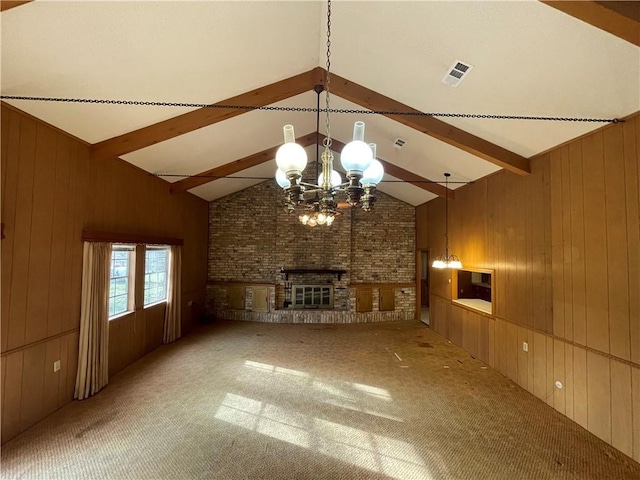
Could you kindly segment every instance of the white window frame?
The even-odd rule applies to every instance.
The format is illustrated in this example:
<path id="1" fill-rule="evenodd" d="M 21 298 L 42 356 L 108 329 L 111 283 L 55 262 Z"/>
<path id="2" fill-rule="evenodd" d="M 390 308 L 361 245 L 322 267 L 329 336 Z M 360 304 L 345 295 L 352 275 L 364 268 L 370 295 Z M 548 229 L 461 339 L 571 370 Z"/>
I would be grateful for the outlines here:
<path id="1" fill-rule="evenodd" d="M 142 285 L 142 290 L 143 308 L 151 307 L 158 304 L 165 303 L 168 298 L 168 288 L 170 280 L 168 276 L 170 263 L 171 263 L 171 250 L 169 246 L 165 245 L 145 245 L 144 268 L 144 275 Z M 147 303 L 146 298 L 146 293 L 149 289 L 147 287 L 147 281 L 150 275 L 156 274 L 159 273 L 164 273 L 164 298 L 155 298 L 151 301 Z M 164 272 L 147 272 L 147 253 L 155 251 L 166 251 L 166 260 Z"/>
<path id="2" fill-rule="evenodd" d="M 133 312 L 135 302 L 134 298 L 135 288 L 135 267 L 136 263 L 135 258 L 135 246 L 127 244 L 112 244 L 112 254 L 110 264 L 110 276 L 108 298 L 108 317 L 109 321 L 113 320 Z M 124 295 L 112 295 L 113 292 L 111 287 L 112 281 L 116 280 L 126 278 L 127 280 L 127 290 L 126 294 L 127 300 L 127 305 L 125 310 L 116 313 L 110 314 L 110 308 L 111 300 Z M 112 276 L 115 271 L 113 267 L 113 258 L 114 252 L 124 251 L 129 252 L 127 270 L 127 276 L 122 275 Z"/>

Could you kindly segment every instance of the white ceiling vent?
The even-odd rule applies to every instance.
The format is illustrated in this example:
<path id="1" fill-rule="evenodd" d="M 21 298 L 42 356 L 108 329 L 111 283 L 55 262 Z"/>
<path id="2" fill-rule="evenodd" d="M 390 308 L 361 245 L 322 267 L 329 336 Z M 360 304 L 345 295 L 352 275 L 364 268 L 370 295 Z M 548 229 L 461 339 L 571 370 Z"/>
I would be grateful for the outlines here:
<path id="1" fill-rule="evenodd" d="M 473 67 L 473 66 L 460 60 L 456 60 L 445 75 L 442 81 L 450 86 L 457 87 L 465 77 L 466 77 Z"/>
<path id="2" fill-rule="evenodd" d="M 400 149 L 404 146 L 406 142 L 404 139 L 398 138 L 394 141 L 393 145 L 396 149 Z"/>

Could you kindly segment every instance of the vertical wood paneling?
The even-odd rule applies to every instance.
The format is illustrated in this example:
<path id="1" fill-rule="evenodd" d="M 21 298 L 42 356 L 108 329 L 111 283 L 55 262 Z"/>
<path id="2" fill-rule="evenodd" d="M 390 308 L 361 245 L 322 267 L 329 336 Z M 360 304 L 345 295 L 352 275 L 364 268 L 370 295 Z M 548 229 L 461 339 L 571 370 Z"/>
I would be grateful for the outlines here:
<path id="1" fill-rule="evenodd" d="M 533 355 L 533 348 L 532 339 L 529 338 L 529 331 L 526 327 L 517 327 L 518 335 L 516 349 L 517 347 L 518 365 L 518 378 L 517 383 L 524 388 L 533 393 L 533 382 L 529 386 L 529 367 L 530 355 Z M 525 352 L 522 347 L 524 341 L 529 344 L 529 351 Z"/>
<path id="2" fill-rule="evenodd" d="M 567 149 L 569 157 L 566 161 L 570 163 L 569 184 L 565 182 L 563 188 L 570 191 L 570 204 L 563 204 L 564 214 L 570 216 L 569 234 L 565 238 L 571 238 L 570 242 L 565 242 L 565 255 L 570 254 L 570 263 L 565 265 L 565 276 L 568 270 L 571 274 L 571 295 L 568 299 L 568 305 L 571 311 L 570 322 L 573 333 L 565 337 L 582 345 L 586 345 L 586 309 L 585 258 L 584 211 L 585 213 L 584 198 L 583 151 L 581 142 L 572 142 Z M 566 333 L 569 327 L 565 326 Z M 565 179 L 563 171 L 563 180 Z"/>
<path id="3" fill-rule="evenodd" d="M 27 297 L 29 274 L 28 270 L 30 251 L 32 207 L 33 201 L 33 184 L 35 153 L 36 123 L 30 119 L 22 118 L 21 122 L 20 141 L 18 156 L 18 187 L 16 201 L 16 214 L 13 234 L 15 238 L 13 249 L 13 266 L 10 289 L 10 295 L 8 337 L 7 349 L 12 349 L 24 344 L 26 323 Z"/>
<path id="4" fill-rule="evenodd" d="M 204 304 L 204 287 L 206 279 L 207 203 L 189 194 L 171 196 L 165 182 L 145 174 L 121 161 L 90 162 L 88 146 L 9 107 L 2 105 L 2 161 L 1 172 L 2 216 L 6 237 L 2 242 L 1 348 L 3 353 L 2 441 L 6 442 L 51 412 L 72 400 L 77 366 L 78 331 L 81 299 L 82 251 L 81 233 L 83 229 L 142 232 L 185 238 L 183 285 L 189 285 L 200 304 Z M 139 323 L 127 325 L 125 339 L 114 361 L 123 365 L 141 356 L 145 350 L 145 325 L 142 316 Z M 60 372 L 52 372 L 55 360 L 62 362 Z M 51 338 L 68 331 L 72 333 L 56 338 Z"/>
<path id="5" fill-rule="evenodd" d="M 566 406 L 565 395 L 567 391 L 567 385 L 565 369 L 565 343 L 557 339 L 553 341 L 553 381 L 561 381 L 563 384 L 563 388 L 555 388 L 553 396 L 553 405 L 556 410 L 562 414 L 566 414 Z"/>
<path id="6" fill-rule="evenodd" d="M 632 386 L 631 367 L 615 360 L 610 360 L 611 378 L 611 442 L 614 447 L 631 457 L 633 454 L 633 432 L 632 409 Z"/>
<path id="7" fill-rule="evenodd" d="M 640 463 L 640 368 L 633 367 L 631 372 L 632 380 L 632 407 L 633 443 L 633 451 L 632 458 Z"/>
<path id="8" fill-rule="evenodd" d="M 554 295 L 553 313 L 554 317 L 554 334 L 570 340 L 573 338 L 573 328 L 571 320 L 572 279 L 570 270 L 571 260 L 568 256 L 571 252 L 567 250 L 567 245 L 571 240 L 571 218 L 567 207 L 570 203 L 571 188 L 563 188 L 563 183 L 569 186 L 569 179 L 565 176 L 570 174 L 568 162 L 568 147 L 553 150 L 550 155 L 552 180 L 552 225 L 554 233 L 552 240 L 554 251 L 553 263 L 554 273 L 553 281 L 556 288 L 553 289 Z"/>
<path id="9" fill-rule="evenodd" d="M 554 393 L 555 388 L 554 384 L 555 380 L 554 373 L 554 339 L 548 336 L 545 336 L 546 348 L 546 391 L 545 396 L 547 404 L 553 407 L 554 403 Z"/>
<path id="10" fill-rule="evenodd" d="M 60 360 L 61 342 L 61 338 L 56 338 L 46 343 L 46 353 L 43 373 L 44 377 L 44 398 L 43 415 L 45 416 L 54 412 L 58 407 L 59 385 L 59 379 L 61 375 L 62 367 L 60 371 L 54 373 L 53 368 L 54 362 Z"/>
<path id="11" fill-rule="evenodd" d="M 33 425 L 43 417 L 44 383 L 44 374 L 46 355 L 46 344 L 40 343 L 24 351 L 24 358 L 20 416 L 20 430 L 23 431 Z"/>
<path id="12" fill-rule="evenodd" d="M 51 251 L 62 253 L 51 256 L 49 284 L 49 294 L 47 336 L 52 336 L 62 332 L 62 320 L 64 316 L 66 287 L 71 291 L 72 285 L 65 286 L 64 277 L 72 264 L 65 264 L 65 252 L 67 236 L 67 223 L 69 218 L 67 214 L 70 193 L 69 172 L 69 161 L 61 153 L 59 147 L 63 136 L 58 135 L 56 139 L 55 158 L 56 158 L 55 169 L 52 221 L 53 225 L 51 244 Z"/>
<path id="13" fill-rule="evenodd" d="M 575 421 L 628 454 L 638 456 L 640 440 L 640 417 L 635 384 L 622 381 L 628 372 L 636 372 L 638 368 L 619 362 L 616 358 L 640 365 L 640 186 L 639 161 L 640 115 L 611 126 L 531 160 L 532 175 L 517 177 L 501 172 L 459 190 L 452 220 L 458 238 L 455 249 L 463 254 L 462 263 L 495 269 L 496 279 L 495 319 L 487 323 L 479 315 L 455 313 L 445 318 L 434 319 L 453 341 L 480 358 L 493 356 L 494 367 Z M 417 240 L 426 248 L 432 248 L 443 233 L 439 224 L 430 223 L 426 240 Z M 434 292 L 447 291 L 446 275 L 434 278 Z M 427 203 L 427 211 L 439 216 L 444 205 L 435 201 Z M 529 354 L 522 352 L 523 340 L 529 340 Z M 563 382 L 563 389 L 553 387 L 556 380 Z"/>
<path id="14" fill-rule="evenodd" d="M 547 354 L 546 353 L 546 337 L 538 332 L 533 334 L 533 360 L 534 370 L 533 379 L 534 385 L 533 392 L 537 397 L 546 402 L 547 398 L 546 381 L 547 381 L 546 376 L 547 372 L 546 365 Z"/>
<path id="15" fill-rule="evenodd" d="M 4 387 L 2 393 L 2 439 L 8 439 L 15 437 L 20 431 L 20 408 L 22 397 L 22 388 L 24 353 L 23 351 L 18 351 L 3 358 L 2 359 L 3 364 L 6 364 L 6 370 Z"/>
<path id="16" fill-rule="evenodd" d="M 564 362 L 565 374 L 564 378 L 565 406 L 565 413 L 567 417 L 573 420 L 574 418 L 574 376 L 573 347 L 568 344 L 564 344 Z"/>
<path id="17" fill-rule="evenodd" d="M 505 322 L 506 326 L 506 370 L 507 376 L 517 383 L 519 383 L 519 379 L 518 375 L 519 365 L 518 350 L 519 346 L 518 339 L 518 326 L 515 325 L 509 322 Z"/>
<path id="18" fill-rule="evenodd" d="M 30 249 L 28 270 L 29 274 L 25 328 L 25 343 L 31 343 L 44 339 L 47 334 L 47 323 L 49 295 L 49 285 L 53 215 L 53 196 L 55 173 L 55 154 L 56 134 L 50 129 L 42 125 L 37 125 L 33 185 L 33 203 L 32 207 Z"/>
<path id="19" fill-rule="evenodd" d="M 574 421 L 584 428 L 588 430 L 588 417 L 587 413 L 588 409 L 587 396 L 587 353 L 585 349 L 578 347 L 573 347 L 573 384 L 574 392 L 573 399 Z"/>
<path id="20" fill-rule="evenodd" d="M 606 202 L 605 208 L 606 216 L 606 241 L 612 248 L 607 248 L 608 280 L 608 318 L 610 338 L 610 353 L 626 360 L 630 360 L 629 311 L 629 295 L 628 288 L 629 280 L 627 246 L 627 213 L 625 189 L 625 166 L 623 148 L 623 134 L 622 127 L 606 129 L 603 133 L 604 143 L 605 180 Z"/>
<path id="21" fill-rule="evenodd" d="M 5 287 L 12 284 L 13 254 L 13 248 L 15 241 L 15 225 L 18 170 L 18 162 L 7 159 L 19 157 L 20 131 L 20 116 L 13 112 L 4 112 L 0 117 L 2 124 L 2 151 L 7 157 L 3 156 L 2 173 L 5 178 L 5 184 L 2 191 L 2 221 L 5 225 L 5 232 L 6 238 L 2 240 L 2 255 L 0 255 L 1 267 L 1 284 L 5 286 L 2 290 L 0 303 L 1 309 L 1 347 L 3 352 L 8 349 L 9 329 L 10 321 L 9 317 L 11 289 Z"/>
<path id="22" fill-rule="evenodd" d="M 544 313 L 546 320 L 546 332 L 553 333 L 553 294 L 554 290 L 553 281 L 552 241 L 551 194 L 551 167 L 549 162 L 550 156 L 545 154 L 541 163 L 542 167 L 542 185 L 541 192 L 543 200 L 542 205 L 544 229 L 543 255 L 544 257 Z"/>
<path id="23" fill-rule="evenodd" d="M 607 282 L 608 276 L 607 257 L 606 206 L 605 186 L 603 180 L 605 176 L 602 131 L 582 139 L 584 168 L 588 173 L 583 179 L 585 192 L 584 203 L 585 214 L 584 218 L 585 252 L 586 267 L 585 271 L 586 291 L 587 346 L 605 352 L 609 353 L 608 298 L 608 291 Z"/>
<path id="24" fill-rule="evenodd" d="M 588 429 L 592 433 L 607 442 L 611 444 L 611 393 L 610 360 L 606 357 L 602 356 L 588 350 L 587 359 Z"/>
<path id="25" fill-rule="evenodd" d="M 625 188 L 625 195 L 627 214 L 627 241 L 628 263 L 628 281 L 630 336 L 630 358 L 635 364 L 640 364 L 640 294 L 640 248 L 640 170 L 639 165 L 640 145 L 640 121 L 637 117 L 626 121 L 623 125 Z"/>
<path id="26" fill-rule="evenodd" d="M 71 335 L 66 335 L 60 338 L 60 351 L 59 356 L 61 363 L 61 369 L 58 376 L 58 395 L 57 404 L 58 408 L 64 405 L 68 402 L 67 397 L 67 385 L 69 374 L 69 363 L 68 359 L 70 346 L 69 344 Z"/>
<path id="27" fill-rule="evenodd" d="M 79 335 L 76 331 L 68 337 L 68 343 L 67 360 L 68 366 L 67 371 L 66 390 L 67 388 L 66 397 L 66 403 L 72 400 L 74 396 L 75 385 L 78 361 L 78 356 L 79 350 L 78 345 Z"/>
<path id="28" fill-rule="evenodd" d="M 496 321 L 491 318 L 487 318 L 487 323 L 488 327 L 487 329 L 488 341 L 487 339 L 488 347 L 488 359 L 487 361 L 490 366 L 495 369 L 496 367 Z"/>

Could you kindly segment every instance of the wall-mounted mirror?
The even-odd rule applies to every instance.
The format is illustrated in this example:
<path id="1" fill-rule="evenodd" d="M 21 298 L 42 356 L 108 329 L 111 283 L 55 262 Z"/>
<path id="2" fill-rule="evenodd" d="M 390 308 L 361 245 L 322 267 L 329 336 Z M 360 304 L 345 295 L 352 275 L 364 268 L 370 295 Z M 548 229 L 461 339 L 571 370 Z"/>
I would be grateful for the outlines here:
<path id="1" fill-rule="evenodd" d="M 493 309 L 495 302 L 495 270 L 465 267 L 465 269 L 455 270 L 452 276 L 452 302 L 489 314 L 493 314 Z"/>

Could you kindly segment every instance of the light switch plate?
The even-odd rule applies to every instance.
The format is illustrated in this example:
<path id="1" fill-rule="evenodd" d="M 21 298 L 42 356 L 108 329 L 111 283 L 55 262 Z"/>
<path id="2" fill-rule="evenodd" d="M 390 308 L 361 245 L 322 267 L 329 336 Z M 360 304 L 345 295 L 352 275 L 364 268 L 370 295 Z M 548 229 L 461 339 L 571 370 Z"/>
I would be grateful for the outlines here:
<path id="1" fill-rule="evenodd" d="M 61 362 L 62 361 L 58 360 L 54 362 L 53 367 L 55 373 L 61 369 Z"/>

